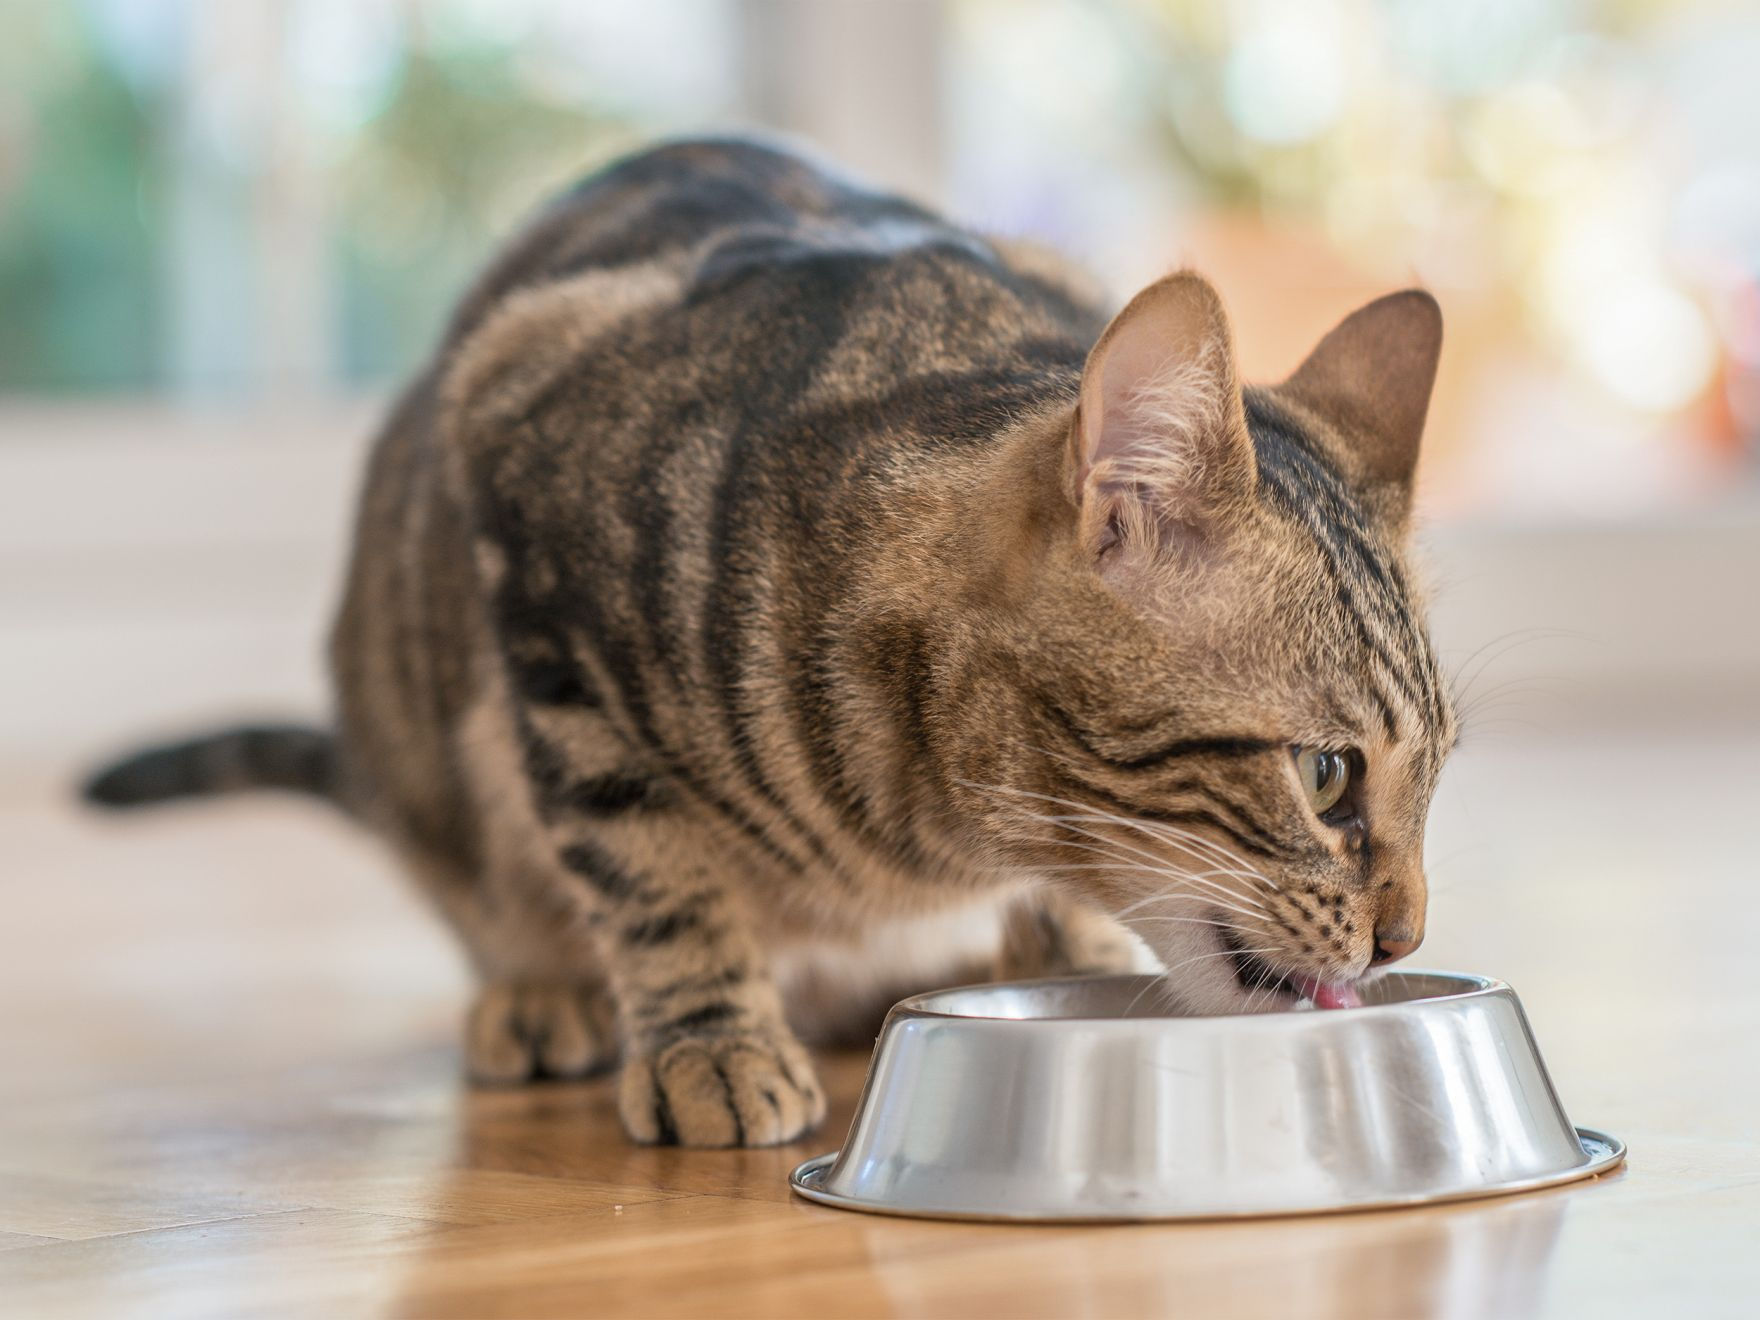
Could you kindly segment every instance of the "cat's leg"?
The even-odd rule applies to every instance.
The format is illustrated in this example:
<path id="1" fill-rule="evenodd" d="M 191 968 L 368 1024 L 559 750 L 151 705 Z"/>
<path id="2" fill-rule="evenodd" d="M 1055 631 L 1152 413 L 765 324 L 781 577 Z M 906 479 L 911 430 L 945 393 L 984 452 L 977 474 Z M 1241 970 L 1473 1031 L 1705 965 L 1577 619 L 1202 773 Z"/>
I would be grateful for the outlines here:
<path id="1" fill-rule="evenodd" d="M 1008 980 L 1050 976 L 1118 974 L 1146 970 L 1152 963 L 1140 943 L 1118 922 L 1090 904 L 1051 890 L 1040 890 L 1019 897 L 1008 909 L 995 971 L 996 980 Z"/>
<path id="2" fill-rule="evenodd" d="M 405 859 L 456 931 L 478 976 L 478 987 L 466 1016 L 463 1044 L 465 1071 L 474 1083 L 505 1086 L 536 1080 L 585 1078 L 604 1071 L 616 1062 L 618 1046 L 611 993 L 599 968 L 600 956 L 592 928 L 598 919 L 568 893 L 573 882 L 529 846 L 523 855 L 504 846 L 490 848 L 478 868 L 468 871 L 419 850 L 405 848 Z"/>
<path id="3" fill-rule="evenodd" d="M 826 1106 L 810 1060 L 789 1027 L 739 880 L 752 863 L 740 861 L 672 790 L 633 761 L 581 778 L 532 734 L 535 753 L 514 764 L 487 737 L 476 744 L 478 774 L 488 789 L 499 775 L 524 775 L 519 792 L 482 793 L 490 859 L 468 911 L 453 914 L 485 982 L 467 1029 L 467 1056 L 473 1077 L 504 1082 L 545 1075 L 577 1075 L 607 1063 L 618 1043 L 624 1059 L 619 1105 L 628 1135 L 640 1142 L 702 1146 L 758 1146 L 790 1141 L 821 1121 Z"/>
<path id="4" fill-rule="evenodd" d="M 593 822 L 558 820 L 553 827 L 562 863 L 599 896 L 598 941 L 625 1046 L 619 1108 L 628 1134 L 639 1142 L 699 1146 L 760 1146 L 790 1141 L 820 1123 L 826 1105 L 809 1057 L 787 1025 L 765 952 L 755 937 L 742 890 L 732 882 L 735 864 L 710 833 L 677 810 L 662 809 Z"/>
<path id="5" fill-rule="evenodd" d="M 826 1105 L 809 1058 L 788 1026 L 748 901 L 752 860 L 737 856 L 693 803 L 614 735 L 602 711 L 584 702 L 515 705 L 494 687 L 467 723 L 468 764 L 485 840 L 484 924 L 469 941 L 487 985 L 471 1020 L 473 1069 L 481 1076 L 517 1069 L 517 1047 L 542 1039 L 521 1018 L 533 984 L 547 986 L 538 1010 L 571 1030 L 570 1005 L 582 1006 L 575 1019 L 596 1027 L 605 1016 L 598 1001 L 557 991 L 602 982 L 608 991 L 623 1059 L 619 1107 L 627 1132 L 639 1142 L 701 1146 L 758 1146 L 790 1141 L 820 1122 Z"/>
<path id="6" fill-rule="evenodd" d="M 612 993 L 599 970 L 599 957 L 588 917 L 558 906 L 554 889 L 547 904 L 542 894 L 521 894 L 511 903 L 497 903 L 493 912 L 466 929 L 481 980 L 466 1020 L 464 1048 L 467 1073 L 474 1082 L 491 1085 L 512 1085 L 532 1080 L 584 1078 L 613 1067 L 619 1052 Z"/>

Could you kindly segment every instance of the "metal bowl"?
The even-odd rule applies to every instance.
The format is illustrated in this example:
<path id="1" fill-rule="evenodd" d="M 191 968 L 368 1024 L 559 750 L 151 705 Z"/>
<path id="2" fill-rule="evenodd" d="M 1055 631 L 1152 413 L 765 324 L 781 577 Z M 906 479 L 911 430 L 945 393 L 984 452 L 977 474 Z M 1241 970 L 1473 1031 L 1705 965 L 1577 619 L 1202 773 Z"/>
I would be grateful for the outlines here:
<path id="1" fill-rule="evenodd" d="M 1612 1170 L 1625 1156 L 1624 1144 L 1599 1132 L 1573 1127 L 1559 1103 L 1516 995 L 1502 982 L 1459 973 L 1391 973 L 1364 986 L 1362 1008 L 1211 1017 L 1171 1016 L 1152 977 L 1071 978 L 998 984 L 920 995 L 897 1004 L 885 1023 L 848 1139 L 840 1152 L 803 1163 L 790 1179 L 798 1194 L 829 1205 L 903 1215 L 1010 1220 L 1129 1220 L 1294 1214 L 1436 1202 L 1538 1188 Z"/>

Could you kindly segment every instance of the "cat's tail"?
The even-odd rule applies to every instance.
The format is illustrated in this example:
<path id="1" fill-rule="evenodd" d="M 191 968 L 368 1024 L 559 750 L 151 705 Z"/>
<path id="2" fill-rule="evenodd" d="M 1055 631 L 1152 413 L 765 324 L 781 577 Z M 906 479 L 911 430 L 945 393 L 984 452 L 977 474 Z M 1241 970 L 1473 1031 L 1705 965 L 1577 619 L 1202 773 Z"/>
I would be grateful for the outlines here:
<path id="1" fill-rule="evenodd" d="M 81 796 L 89 803 L 110 808 L 130 808 L 174 800 L 256 789 L 283 789 L 314 794 L 344 806 L 336 738 L 328 730 L 294 725 L 259 725 L 228 728 L 178 742 L 142 749 L 97 771 L 82 785 Z"/>

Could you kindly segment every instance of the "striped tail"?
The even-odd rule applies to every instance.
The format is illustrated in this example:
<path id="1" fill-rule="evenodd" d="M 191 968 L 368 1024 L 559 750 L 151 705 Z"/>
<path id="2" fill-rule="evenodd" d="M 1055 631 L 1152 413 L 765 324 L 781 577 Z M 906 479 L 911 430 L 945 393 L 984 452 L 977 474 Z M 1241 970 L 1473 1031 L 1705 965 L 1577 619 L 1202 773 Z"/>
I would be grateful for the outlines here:
<path id="1" fill-rule="evenodd" d="M 176 743 L 143 749 L 98 771 L 83 784 L 82 795 L 87 802 L 110 808 L 128 808 L 173 800 L 255 789 L 283 789 L 315 794 L 342 805 L 336 739 L 327 731 L 309 727 L 264 725 L 234 727 Z"/>

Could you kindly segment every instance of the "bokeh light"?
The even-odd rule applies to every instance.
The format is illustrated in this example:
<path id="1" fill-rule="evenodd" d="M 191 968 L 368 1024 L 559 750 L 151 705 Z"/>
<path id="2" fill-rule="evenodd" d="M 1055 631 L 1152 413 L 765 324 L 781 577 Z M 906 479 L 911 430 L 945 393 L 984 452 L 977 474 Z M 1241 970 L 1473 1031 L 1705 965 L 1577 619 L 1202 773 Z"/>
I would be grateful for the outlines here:
<path id="1" fill-rule="evenodd" d="M 976 225 L 1047 240 L 1089 264 L 1118 292 L 1186 260 L 1206 266 L 1236 305 L 1255 370 L 1278 372 L 1354 299 L 1401 283 L 1426 282 L 1444 299 L 1451 337 L 1425 479 L 1439 499 L 1535 498 L 1533 473 L 1477 480 L 1519 409 L 1481 395 L 1514 388 L 1559 410 L 1594 409 L 1611 448 L 1638 434 L 1682 474 L 1760 468 L 1760 12 L 1735 0 L 1475 0 L 938 0 L 938 140 L 922 149 L 940 171 L 939 200 Z M 752 118 L 753 18 L 782 0 L 81 0 L 0 11 L 0 389 L 25 392 L 162 391 L 194 397 L 386 387 L 425 353 L 451 301 L 492 246 L 541 198 L 620 150 L 665 133 L 736 126 Z M 887 116 L 927 90 L 903 86 L 870 113 Z M 1498 417 L 1495 436 L 1470 418 Z"/>

